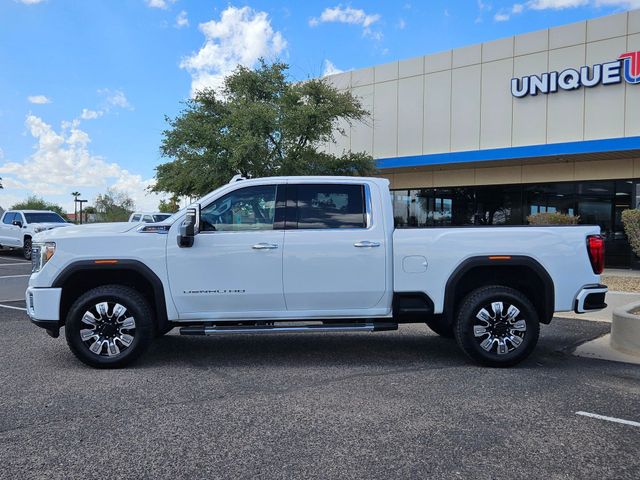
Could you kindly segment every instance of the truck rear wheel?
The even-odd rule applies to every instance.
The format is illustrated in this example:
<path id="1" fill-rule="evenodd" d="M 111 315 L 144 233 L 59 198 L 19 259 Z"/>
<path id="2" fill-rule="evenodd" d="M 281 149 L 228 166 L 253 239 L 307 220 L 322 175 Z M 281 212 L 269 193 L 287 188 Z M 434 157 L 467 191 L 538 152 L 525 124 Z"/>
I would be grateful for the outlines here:
<path id="1" fill-rule="evenodd" d="M 25 237 L 23 243 L 23 255 L 26 260 L 31 260 L 32 256 L 32 241 L 31 237 Z"/>
<path id="2" fill-rule="evenodd" d="M 117 285 L 107 285 L 95 288 L 85 293 L 72 305 L 67 316 L 65 327 L 65 336 L 70 349 L 79 360 L 88 365 L 98 368 L 117 368 L 125 366 L 137 359 L 148 347 L 155 334 L 152 312 L 145 298 L 136 291 L 128 287 Z"/>
<path id="3" fill-rule="evenodd" d="M 515 365 L 529 356 L 537 344 L 539 333 L 539 319 L 535 309 L 527 297 L 517 290 L 502 286 L 487 286 L 476 290 L 467 295 L 461 304 L 456 318 L 454 332 L 458 344 L 469 357 L 482 364 L 493 367 L 507 367 Z"/>

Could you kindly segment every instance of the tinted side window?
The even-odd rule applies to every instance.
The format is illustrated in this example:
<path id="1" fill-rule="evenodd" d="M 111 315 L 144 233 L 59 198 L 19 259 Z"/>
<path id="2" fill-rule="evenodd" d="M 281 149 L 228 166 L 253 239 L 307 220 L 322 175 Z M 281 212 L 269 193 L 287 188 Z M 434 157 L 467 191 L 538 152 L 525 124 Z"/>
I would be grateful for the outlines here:
<path id="1" fill-rule="evenodd" d="M 316 184 L 306 184 L 297 186 L 297 223 L 298 229 L 360 228 L 366 228 L 365 206 L 364 185 Z"/>
<path id="2" fill-rule="evenodd" d="M 15 213 L 11 212 L 10 213 L 6 213 L 4 217 L 3 218 L 3 224 L 8 224 L 8 225 L 12 224 L 13 221 L 15 216 Z"/>
<path id="3" fill-rule="evenodd" d="M 149 215 L 145 215 L 143 218 L 143 222 L 148 223 L 153 223 L 153 218 Z"/>
<path id="4" fill-rule="evenodd" d="M 131 220 L 133 222 L 139 222 L 141 217 L 141 215 L 134 215 Z"/>
<path id="5" fill-rule="evenodd" d="M 241 231 L 272 230 L 273 226 L 276 207 L 276 185 L 265 185 L 238 189 L 218 199 L 201 210 L 201 229 L 207 231 Z"/>

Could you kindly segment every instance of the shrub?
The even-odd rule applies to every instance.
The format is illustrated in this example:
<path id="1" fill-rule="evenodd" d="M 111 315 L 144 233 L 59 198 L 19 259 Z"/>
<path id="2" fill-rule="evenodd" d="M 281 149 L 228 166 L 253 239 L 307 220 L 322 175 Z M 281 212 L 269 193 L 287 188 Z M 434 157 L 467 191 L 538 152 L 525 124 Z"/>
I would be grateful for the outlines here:
<path id="1" fill-rule="evenodd" d="M 540 213 L 533 214 L 527 217 L 528 222 L 533 225 L 573 225 L 578 224 L 580 217 L 556 212 L 542 212 Z"/>
<path id="2" fill-rule="evenodd" d="M 640 256 L 640 209 L 631 209 L 622 211 L 622 220 L 627 238 L 635 254 Z"/>

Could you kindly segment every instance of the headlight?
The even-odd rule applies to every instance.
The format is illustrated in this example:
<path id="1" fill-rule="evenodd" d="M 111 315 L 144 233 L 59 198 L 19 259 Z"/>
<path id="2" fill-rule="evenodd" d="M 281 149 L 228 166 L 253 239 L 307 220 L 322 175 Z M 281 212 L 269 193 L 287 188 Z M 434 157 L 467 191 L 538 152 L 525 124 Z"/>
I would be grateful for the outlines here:
<path id="1" fill-rule="evenodd" d="M 34 233 L 38 233 L 43 231 L 47 229 L 44 227 L 35 227 L 34 229 Z"/>
<path id="2" fill-rule="evenodd" d="M 46 242 L 42 243 L 34 243 L 32 246 L 32 273 L 40 271 L 53 256 L 55 252 L 56 248 L 56 244 L 53 242 Z"/>

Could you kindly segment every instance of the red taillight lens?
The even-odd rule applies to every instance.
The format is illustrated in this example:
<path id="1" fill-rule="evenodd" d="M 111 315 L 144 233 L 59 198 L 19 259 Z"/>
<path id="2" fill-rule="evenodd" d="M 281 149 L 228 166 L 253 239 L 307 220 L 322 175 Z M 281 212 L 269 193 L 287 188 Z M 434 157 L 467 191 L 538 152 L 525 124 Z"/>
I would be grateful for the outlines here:
<path id="1" fill-rule="evenodd" d="M 605 251 L 604 238 L 599 235 L 591 235 L 587 237 L 587 248 L 592 268 L 595 274 L 601 274 L 604 269 L 604 255 Z"/>

